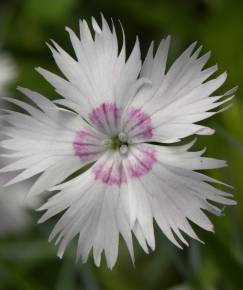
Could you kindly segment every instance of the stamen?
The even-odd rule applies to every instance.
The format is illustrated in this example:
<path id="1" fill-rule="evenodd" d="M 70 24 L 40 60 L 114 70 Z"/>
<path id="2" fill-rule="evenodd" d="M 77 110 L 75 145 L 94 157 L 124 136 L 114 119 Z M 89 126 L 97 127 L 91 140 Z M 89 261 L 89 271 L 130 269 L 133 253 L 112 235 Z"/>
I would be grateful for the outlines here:
<path id="1" fill-rule="evenodd" d="M 126 145 L 121 145 L 119 149 L 120 153 L 123 155 L 127 154 L 128 150 L 128 146 Z"/>
<path id="2" fill-rule="evenodd" d="M 123 132 L 122 132 L 120 133 L 119 133 L 118 137 L 120 141 L 120 142 L 125 143 L 123 142 L 127 142 L 128 138 L 127 134 Z"/>

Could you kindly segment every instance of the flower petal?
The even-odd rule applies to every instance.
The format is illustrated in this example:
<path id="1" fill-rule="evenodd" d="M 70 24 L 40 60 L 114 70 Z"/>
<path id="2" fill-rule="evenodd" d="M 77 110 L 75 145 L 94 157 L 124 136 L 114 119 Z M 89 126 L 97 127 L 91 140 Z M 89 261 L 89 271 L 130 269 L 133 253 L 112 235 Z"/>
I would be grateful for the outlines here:
<path id="1" fill-rule="evenodd" d="M 165 67 L 170 39 L 168 38 L 162 41 L 154 58 L 152 53 L 153 47 L 151 46 L 142 68 L 141 76 L 152 80 L 152 86 L 143 87 L 133 100 L 131 106 L 138 108 L 150 116 L 153 127 L 153 141 L 165 143 L 170 143 L 193 134 L 204 135 L 212 134 L 214 131 L 204 126 L 194 124 L 217 113 L 217 111 L 211 111 L 231 100 L 236 89 L 231 90 L 222 95 L 213 97 L 211 96 L 226 80 L 227 74 L 224 73 L 214 79 L 208 80 L 209 77 L 217 70 L 217 66 L 203 69 L 210 56 L 210 52 L 198 58 L 201 47 L 193 53 L 196 43 L 194 43 L 177 59 L 165 74 Z M 160 54 L 160 58 L 156 57 Z M 159 67 L 161 71 L 159 75 Z"/>
<path id="2" fill-rule="evenodd" d="M 50 240 L 56 237 L 59 244 L 58 256 L 62 256 L 69 242 L 77 235 L 79 235 L 79 239 L 77 251 L 77 260 L 81 256 L 84 263 L 87 259 L 92 247 L 95 264 L 99 267 L 102 252 L 104 251 L 108 267 L 112 268 L 117 260 L 119 240 L 119 232 L 121 233 L 128 246 L 130 252 L 133 258 L 133 250 L 131 236 L 131 232 L 128 221 L 125 216 L 123 207 L 120 201 L 121 189 L 118 185 L 109 186 L 101 180 L 97 180 L 91 168 L 83 174 L 66 184 L 60 185 L 61 192 L 49 199 L 50 200 L 39 209 L 43 210 L 47 210 L 39 222 L 43 222 L 61 211 L 66 210 L 54 228 L 50 236 Z M 112 153 L 105 153 L 103 157 L 97 162 L 102 162 L 106 161 L 111 163 L 114 167 L 119 165 L 119 160 L 113 159 Z M 112 176 L 111 173 L 107 178 L 107 183 Z"/>
<path id="3" fill-rule="evenodd" d="M 188 152 L 186 146 L 174 146 L 166 147 L 154 145 L 146 145 L 155 149 L 157 161 L 149 172 L 141 178 L 141 182 L 148 195 L 154 217 L 159 226 L 169 240 L 179 247 L 181 247 L 178 240 L 187 245 L 187 242 L 181 233 L 181 231 L 193 238 L 199 239 L 188 222 L 188 219 L 208 231 L 213 231 L 213 225 L 205 214 L 202 209 L 218 215 L 222 212 L 219 208 L 210 203 L 210 201 L 225 205 L 231 205 L 236 204 L 234 200 L 230 199 L 231 195 L 208 184 L 215 181 L 209 179 L 204 175 L 193 170 L 202 170 L 215 168 L 219 168 L 226 165 L 224 161 L 203 157 L 201 157 L 202 152 Z M 179 240 L 175 239 L 176 235 Z"/>
<path id="4" fill-rule="evenodd" d="M 59 246 L 58 255 L 62 257 L 68 244 L 78 234 L 77 260 L 81 257 L 85 263 L 92 248 L 94 259 L 97 267 L 100 263 L 102 251 L 104 251 L 109 269 L 113 267 L 117 259 L 119 240 L 119 232 L 123 236 L 133 260 L 132 231 L 145 252 L 148 252 L 148 246 L 153 250 L 155 246 L 153 219 L 155 220 L 167 238 L 180 248 L 180 242 L 188 246 L 188 243 L 183 235 L 185 233 L 192 238 L 199 240 L 188 220 L 209 231 L 213 231 L 213 226 L 203 210 L 219 215 L 222 211 L 209 201 L 231 206 L 235 203 L 230 194 L 214 187 L 209 183 L 217 183 L 217 181 L 195 171 L 226 166 L 224 161 L 203 157 L 204 150 L 196 152 L 188 152 L 194 142 L 186 145 L 169 147 L 146 144 L 131 145 L 127 156 L 121 156 L 119 152 L 107 151 L 88 171 L 74 179 L 54 187 L 52 190 L 60 190 L 60 192 L 49 199 L 39 210 L 47 210 L 39 222 L 44 222 L 55 215 L 65 211 L 50 235 L 50 240 L 55 238 Z"/>
<path id="5" fill-rule="evenodd" d="M 75 113 L 59 108 L 46 98 L 36 93 L 26 89 L 19 89 L 28 96 L 38 107 L 33 106 L 18 100 L 9 98 L 3 98 L 7 101 L 13 103 L 26 112 L 26 113 L 5 110 L 4 120 L 7 125 L 3 126 L 2 131 L 4 138 L 1 142 L 1 147 L 6 150 L 3 157 L 7 158 L 8 163 L 0 170 L 1 172 L 20 171 L 16 176 L 9 181 L 6 185 L 10 185 L 24 180 L 38 174 L 42 174 L 31 189 L 30 194 L 38 194 L 52 186 L 60 183 L 83 166 L 93 162 L 104 152 L 107 146 L 103 142 L 107 137 L 93 128 Z M 56 174 L 57 170 L 61 174 Z"/>
<path id="6" fill-rule="evenodd" d="M 72 103 L 66 102 L 65 106 L 73 109 L 87 119 L 90 112 L 103 103 L 116 103 L 118 107 L 127 103 L 130 97 L 129 89 L 132 92 L 132 88 L 136 82 L 141 68 L 141 64 L 139 43 L 137 39 L 133 49 L 128 59 L 126 61 L 125 43 L 124 32 L 123 35 L 123 42 L 121 50 L 118 49 L 118 42 L 114 25 L 111 32 L 111 29 L 102 15 L 102 29 L 93 18 L 92 23 L 95 32 L 95 36 L 93 40 L 89 27 L 85 21 L 80 21 L 80 31 L 81 41 L 71 29 L 67 28 L 77 59 L 75 60 L 53 41 L 54 48 L 49 45 L 56 63 L 67 80 L 61 78 L 52 73 L 40 68 L 37 69 L 40 74 L 55 87 L 56 91 L 67 100 Z"/>

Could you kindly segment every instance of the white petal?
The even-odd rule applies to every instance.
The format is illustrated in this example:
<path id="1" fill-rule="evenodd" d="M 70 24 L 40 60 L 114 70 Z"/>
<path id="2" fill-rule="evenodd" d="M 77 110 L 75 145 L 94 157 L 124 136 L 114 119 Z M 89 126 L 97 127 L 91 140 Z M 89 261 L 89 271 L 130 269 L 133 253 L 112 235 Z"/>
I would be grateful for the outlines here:
<path id="1" fill-rule="evenodd" d="M 57 241 L 60 243 L 59 248 L 58 255 L 62 256 L 69 242 L 77 235 L 79 235 L 79 240 L 77 253 L 77 257 L 82 256 L 83 261 L 87 260 L 88 254 L 92 247 L 95 263 L 99 265 L 102 251 L 104 251 L 106 258 L 108 267 L 112 269 L 117 259 L 118 253 L 119 233 L 120 229 L 124 237 L 128 242 L 128 246 L 132 252 L 128 229 L 126 229 L 126 223 L 124 217 L 118 223 L 117 219 L 119 216 L 117 210 L 118 206 L 119 188 L 109 187 L 104 183 L 99 181 L 95 181 L 95 176 L 92 172 L 91 169 L 75 179 L 75 186 L 73 182 L 71 186 L 65 187 L 65 183 L 62 191 L 50 199 L 41 209 L 48 209 L 40 221 L 42 222 L 54 215 L 66 209 L 67 209 L 53 230 L 50 239 L 52 239 L 58 235 Z"/>
<path id="2" fill-rule="evenodd" d="M 119 106 L 126 104 L 130 97 L 129 91 L 132 92 L 131 88 L 137 80 L 141 67 L 140 51 L 138 39 L 137 39 L 133 49 L 127 61 L 126 62 L 125 43 L 125 39 L 123 39 L 123 45 L 119 53 L 118 42 L 114 25 L 112 31 L 102 15 L 102 26 L 101 28 L 93 18 L 92 23 L 95 34 L 94 40 L 92 37 L 86 21 L 80 21 L 80 27 L 81 41 L 71 29 L 67 28 L 77 59 L 75 60 L 53 41 L 54 48 L 49 45 L 56 63 L 66 79 L 66 80 L 52 73 L 40 68 L 37 69 L 40 74 L 55 87 L 56 91 L 63 97 L 72 103 L 64 103 L 68 108 L 73 109 L 87 119 L 88 114 L 92 109 L 104 103 L 115 103 Z"/>
<path id="3" fill-rule="evenodd" d="M 31 194 L 38 194 L 61 182 L 83 166 L 93 162 L 101 155 L 107 146 L 102 142 L 108 137 L 93 128 L 78 115 L 74 112 L 59 108 L 53 103 L 43 96 L 37 93 L 27 89 L 19 88 L 24 93 L 38 106 L 36 107 L 15 99 L 5 98 L 5 100 L 15 104 L 25 111 L 26 114 L 9 110 L 6 110 L 4 117 L 5 124 L 1 129 L 3 135 L 3 139 L 0 143 L 1 147 L 5 149 L 4 157 L 8 162 L 0 171 L 5 172 L 11 171 L 16 172 L 16 176 L 9 181 L 6 186 L 22 181 L 38 174 L 40 175 L 32 189 Z"/>
<path id="4" fill-rule="evenodd" d="M 212 111 L 212 110 L 231 100 L 233 96 L 224 99 L 225 96 L 233 94 L 235 90 L 230 91 L 221 96 L 215 97 L 210 96 L 226 81 L 227 74 L 224 73 L 217 77 L 210 80 L 207 79 L 217 70 L 217 66 L 205 69 L 203 69 L 210 56 L 210 52 L 198 58 L 201 47 L 193 53 L 196 43 L 192 44 L 173 64 L 166 73 L 165 66 L 169 44 L 169 39 L 163 40 L 154 58 L 152 54 L 152 47 L 150 48 L 142 69 L 142 76 L 152 79 L 152 86 L 141 89 L 133 100 L 131 106 L 142 110 L 151 117 L 151 121 L 153 128 L 154 141 L 169 143 L 173 140 L 177 140 L 194 134 L 203 135 L 212 134 L 214 131 L 205 127 L 197 127 L 196 123 L 213 115 L 224 110 Z M 157 57 L 160 53 L 160 58 Z"/>
<path id="5" fill-rule="evenodd" d="M 187 220 L 188 219 L 195 223 L 206 230 L 213 231 L 213 225 L 205 214 L 201 208 L 219 216 L 222 211 L 210 203 L 210 201 L 225 205 L 232 205 L 236 202 L 231 199 L 229 194 L 215 188 L 209 184 L 210 180 L 205 176 L 192 170 L 217 168 L 225 165 L 225 162 L 209 158 L 201 157 L 202 152 L 188 152 L 185 146 L 166 147 L 160 146 L 147 145 L 155 149 L 157 161 L 150 172 L 141 179 L 142 183 L 150 198 L 154 218 L 163 232 L 175 245 L 180 246 L 175 238 L 175 236 L 186 245 L 189 245 L 180 231 L 185 233 L 195 239 L 199 239 L 193 230 Z"/>

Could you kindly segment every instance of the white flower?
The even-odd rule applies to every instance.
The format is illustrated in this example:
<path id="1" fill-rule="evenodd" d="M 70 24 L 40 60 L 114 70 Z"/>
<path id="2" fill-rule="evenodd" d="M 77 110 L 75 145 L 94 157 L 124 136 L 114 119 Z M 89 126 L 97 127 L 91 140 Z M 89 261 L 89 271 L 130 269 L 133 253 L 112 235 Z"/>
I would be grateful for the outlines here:
<path id="1" fill-rule="evenodd" d="M 11 178 L 11 174 L 6 173 L 0 177 L 0 236 L 3 236 L 7 234 L 14 233 L 19 233 L 28 227 L 33 223 L 30 213 L 29 214 L 28 209 L 32 209 L 37 207 L 39 203 L 38 198 L 31 198 L 28 200 L 25 199 L 27 190 L 28 192 L 30 185 L 26 181 L 19 184 L 8 187 L 7 188 L 3 187 L 4 183 Z"/>
<path id="2" fill-rule="evenodd" d="M 0 89 L 1 95 L 3 94 L 5 90 L 7 85 L 11 82 L 12 82 L 16 75 L 17 70 L 15 65 L 10 57 L 2 53 L 0 55 Z"/>
<path id="3" fill-rule="evenodd" d="M 191 45 L 174 63 L 166 73 L 166 63 L 170 38 L 162 40 L 154 56 L 152 44 L 142 65 L 138 39 L 127 61 L 124 36 L 121 50 L 119 50 L 115 28 L 111 31 L 106 21 L 102 17 L 102 29 L 92 20 L 95 36 L 94 40 L 86 21 L 80 21 L 81 41 L 69 28 L 68 30 L 76 56 L 75 60 L 55 43 L 51 49 L 53 56 L 65 79 L 43 69 L 37 69 L 54 87 L 63 98 L 52 102 L 34 91 L 19 88 L 37 107 L 32 106 L 14 99 L 8 99 L 29 114 L 11 111 L 5 119 L 9 124 L 3 132 L 9 137 L 2 142 L 2 146 L 10 151 L 8 157 L 17 160 L 0 171 L 4 172 L 22 170 L 9 184 L 13 184 L 37 174 L 41 174 L 28 194 L 37 195 L 46 189 L 59 190 L 40 209 L 47 210 L 39 222 L 43 222 L 61 212 L 65 211 L 50 235 L 50 240 L 55 238 L 59 246 L 58 254 L 61 258 L 69 242 L 78 234 L 77 260 L 81 257 L 85 263 L 92 248 L 96 265 L 100 265 L 101 255 L 104 250 L 108 266 L 112 269 L 117 259 L 118 253 L 119 233 L 124 238 L 133 261 L 132 232 L 145 251 L 155 248 L 153 225 L 154 219 L 168 239 L 181 248 L 179 241 L 188 245 L 182 233 L 186 234 L 194 239 L 198 239 L 188 220 L 193 222 L 207 230 L 212 231 L 213 226 L 202 209 L 218 215 L 221 211 L 209 201 L 225 204 L 236 204 L 230 199 L 231 195 L 213 187 L 210 183 L 222 183 L 195 171 L 222 167 L 226 165 L 224 161 L 203 157 L 204 150 L 197 152 L 188 152 L 192 145 L 169 146 L 165 144 L 179 141 L 184 137 L 194 134 L 212 134 L 212 130 L 196 123 L 215 114 L 212 110 L 231 99 L 234 89 L 223 95 L 209 96 L 222 85 L 227 77 L 225 73 L 214 79 L 206 80 L 217 70 L 216 66 L 203 69 L 209 57 L 209 53 L 199 57 L 200 48 L 193 53 L 196 44 Z M 85 168 L 84 173 L 80 174 L 80 168 Z"/>

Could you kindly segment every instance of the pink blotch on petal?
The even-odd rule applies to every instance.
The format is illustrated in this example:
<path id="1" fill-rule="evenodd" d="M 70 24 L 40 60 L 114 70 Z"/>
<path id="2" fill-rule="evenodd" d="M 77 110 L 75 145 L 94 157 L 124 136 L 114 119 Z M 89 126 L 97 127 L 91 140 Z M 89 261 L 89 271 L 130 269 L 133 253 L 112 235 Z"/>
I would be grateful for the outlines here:
<path id="1" fill-rule="evenodd" d="M 144 112 L 139 108 L 131 108 L 128 114 L 127 125 L 129 126 L 131 134 L 135 137 L 145 138 L 147 139 L 151 139 L 153 135 L 153 129 L 151 119 L 149 115 Z"/>
<path id="2" fill-rule="evenodd" d="M 128 155 L 128 163 L 127 170 L 128 178 L 139 178 L 149 173 L 154 165 L 157 161 L 156 156 L 156 151 L 150 148 L 146 148 L 144 145 L 140 145 L 137 151 L 139 152 L 135 157 L 133 154 L 130 158 Z M 95 179 L 100 181 L 108 185 L 116 185 L 120 186 L 123 183 L 127 183 L 127 179 L 124 168 L 121 162 L 119 166 L 109 165 L 105 164 L 107 163 L 102 163 L 96 162 L 98 163 L 93 166 L 92 171 L 95 176 Z"/>
<path id="3" fill-rule="evenodd" d="M 96 181 L 97 180 L 99 180 L 108 185 L 120 185 L 127 182 L 123 166 L 121 163 L 118 167 L 110 166 L 108 166 L 104 163 L 99 163 L 94 166 L 93 165 L 92 172 L 94 173 Z"/>
<path id="4" fill-rule="evenodd" d="M 117 126 L 120 120 L 121 114 L 121 109 L 118 108 L 115 104 L 111 103 L 102 103 L 101 105 L 94 109 L 92 111 L 89 115 L 89 118 L 91 122 L 96 128 L 103 129 L 106 127 L 110 127 L 110 126 L 115 124 L 115 126 Z M 113 122 L 112 123 L 112 124 L 109 123 Z"/>
<path id="5" fill-rule="evenodd" d="M 76 133 L 75 139 L 73 143 L 73 148 L 76 156 L 77 155 L 78 156 L 81 162 L 86 162 L 90 161 L 94 158 L 97 153 L 98 152 L 92 152 L 91 149 L 92 145 L 98 144 L 96 143 L 98 142 L 97 138 L 94 133 L 86 130 L 82 130 L 77 132 Z"/>
<path id="6" fill-rule="evenodd" d="M 143 148 L 142 144 L 140 147 L 139 154 L 134 156 L 134 154 L 132 160 L 130 159 L 128 170 L 129 176 L 133 178 L 138 178 L 142 176 L 147 174 L 152 168 L 155 162 L 156 163 L 157 161 L 156 156 L 156 152 L 155 150 L 151 148 L 147 148 L 144 146 Z"/>

